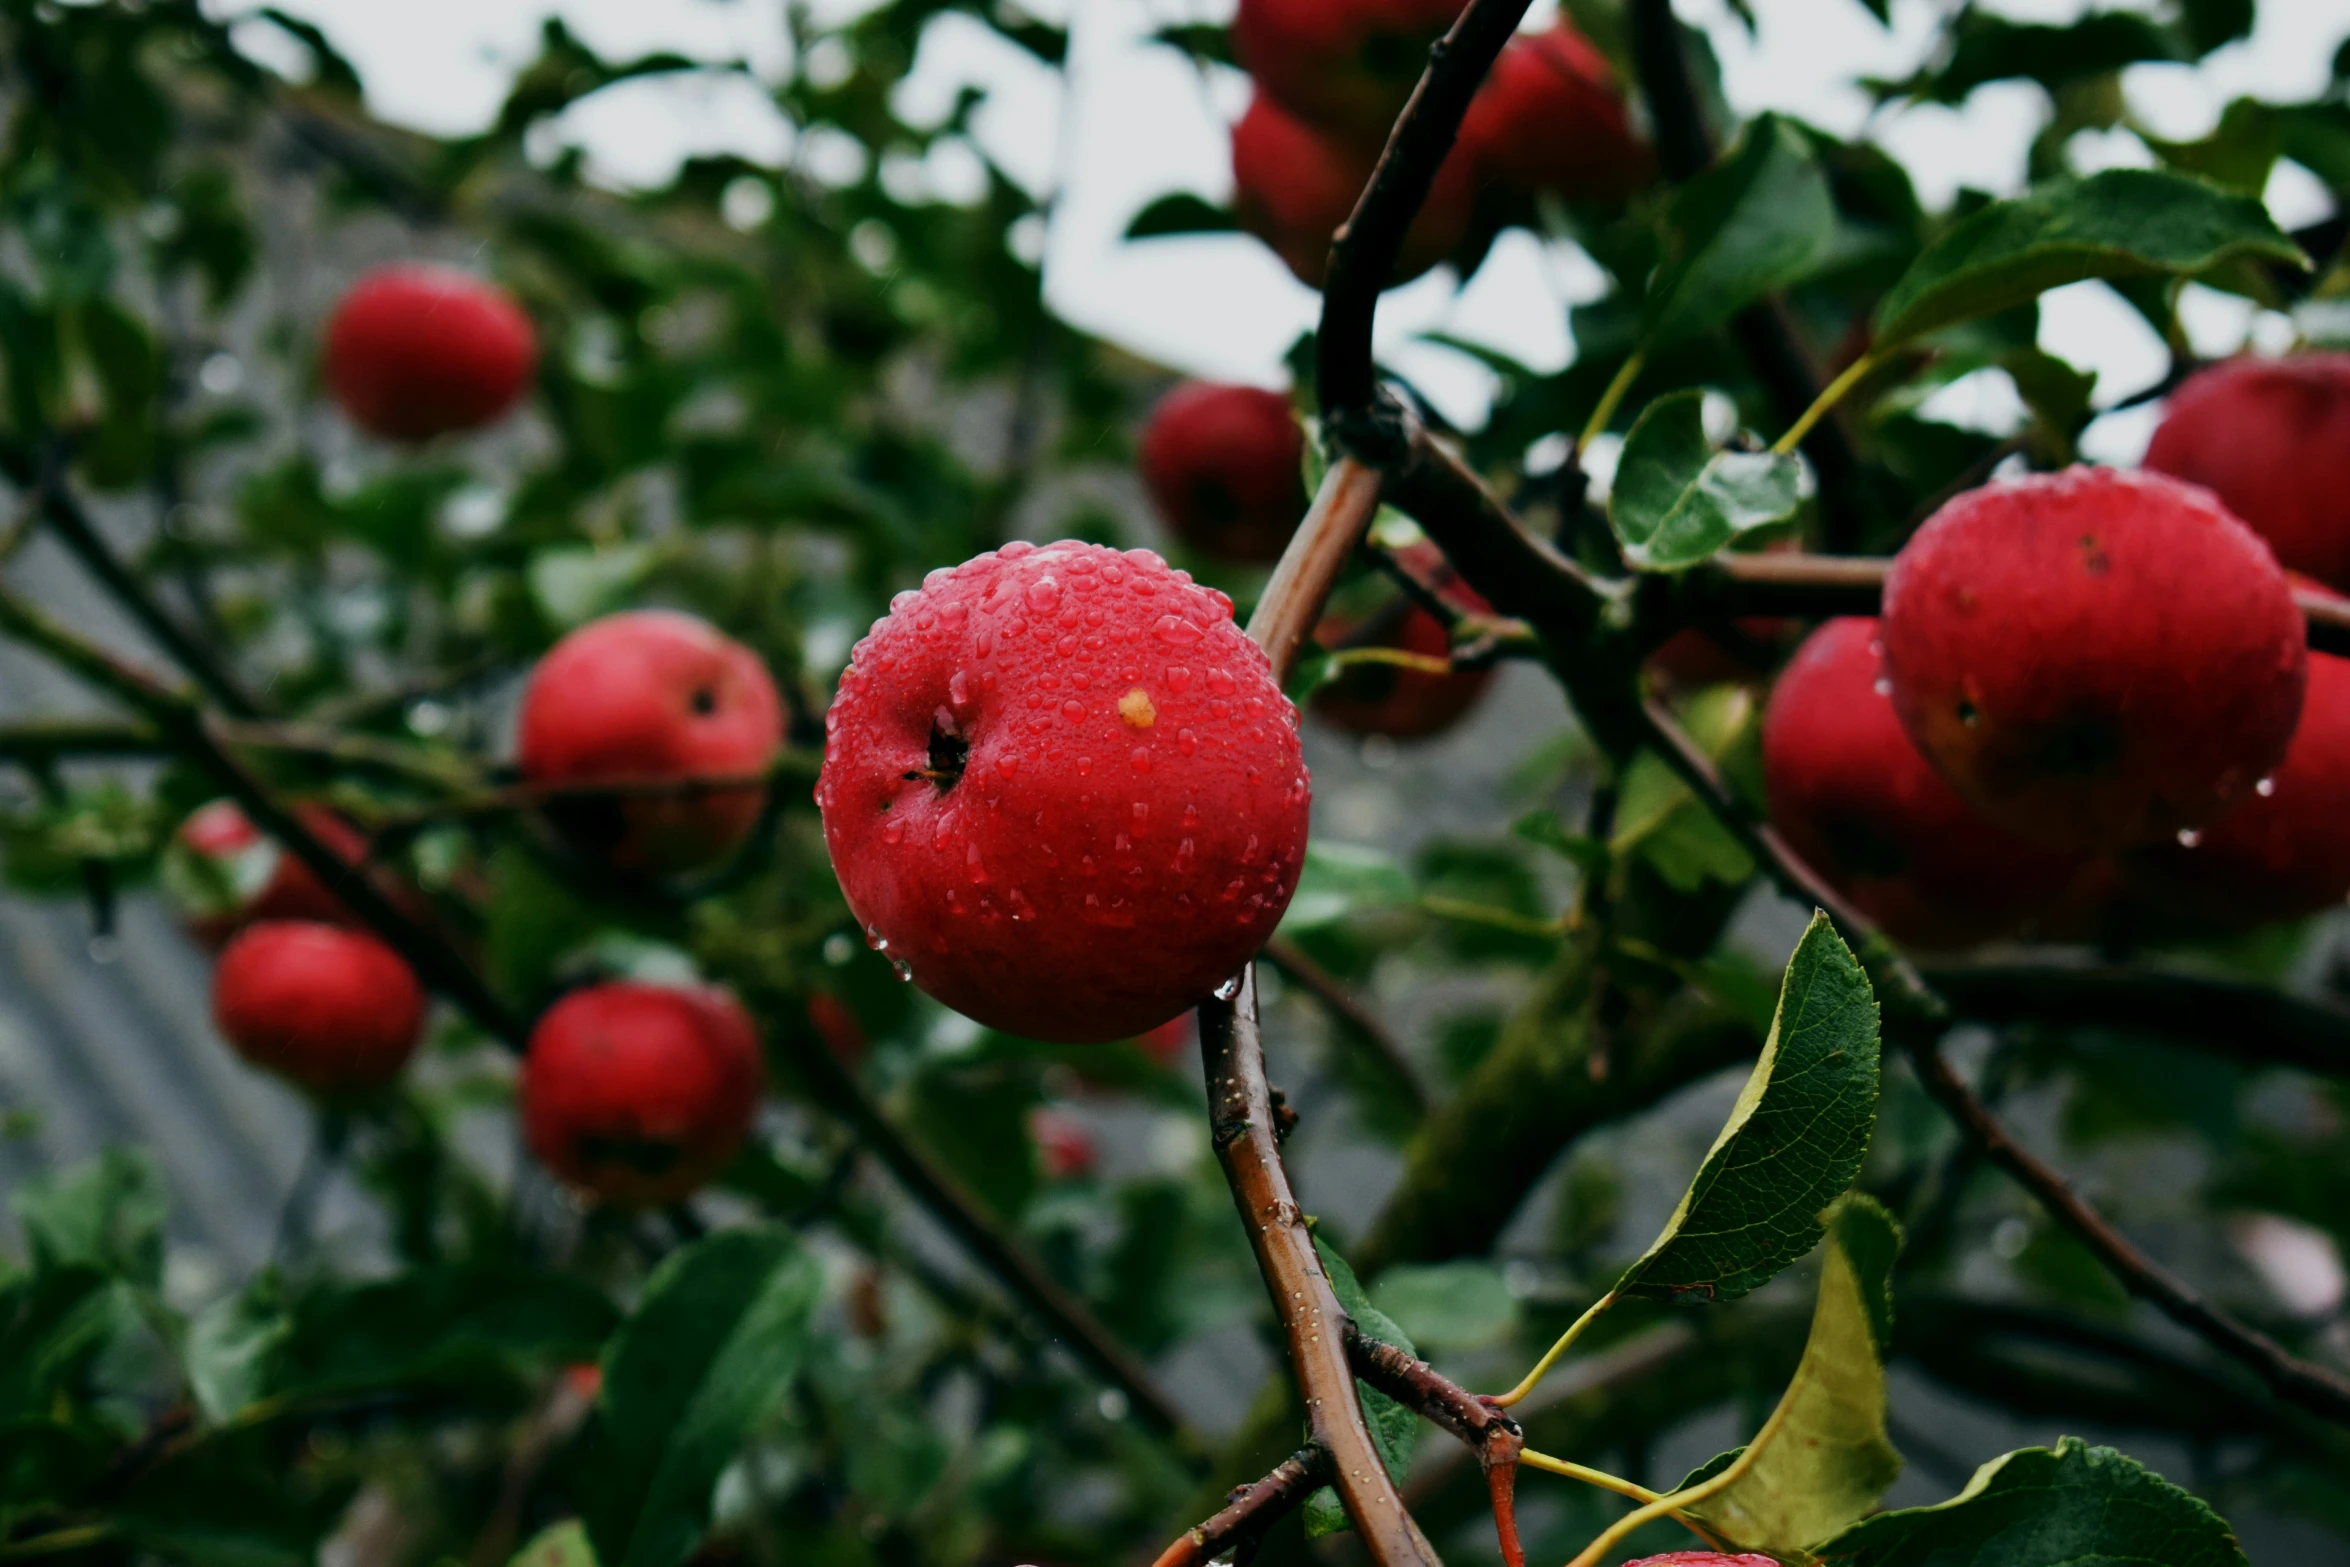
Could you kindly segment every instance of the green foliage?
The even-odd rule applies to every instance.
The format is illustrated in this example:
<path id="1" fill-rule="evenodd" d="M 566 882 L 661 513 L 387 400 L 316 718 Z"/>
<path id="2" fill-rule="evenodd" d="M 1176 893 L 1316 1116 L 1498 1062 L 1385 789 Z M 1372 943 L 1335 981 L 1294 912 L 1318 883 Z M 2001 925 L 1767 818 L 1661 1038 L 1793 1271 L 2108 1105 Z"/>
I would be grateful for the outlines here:
<path id="1" fill-rule="evenodd" d="M 1719 165 L 1678 191 L 1666 213 L 1661 238 L 1661 260 L 1644 305 L 1641 339 L 1651 350 L 1670 346 L 1717 327 L 1763 294 L 1797 282 L 1828 255 L 1836 220 L 1828 180 L 1805 133 L 1787 121 L 1766 114 L 1753 122 Z"/>
<path id="2" fill-rule="evenodd" d="M 1349 1263 L 1317 1234 L 1314 1245 L 1339 1304 L 1365 1335 L 1416 1356 L 1419 1352 L 1410 1337 L 1370 1299 Z M 1374 1446 L 1391 1475 L 1400 1479 L 1408 1468 L 1418 1430 L 1418 1415 L 1358 1379 L 1356 1389 Z M 1323 1487 L 1307 1499 L 1304 1511 L 1307 1537 L 1317 1538 L 1351 1529 L 1351 1524 L 1333 1488 Z"/>
<path id="3" fill-rule="evenodd" d="M 1876 1118 L 1879 1072 L 1878 1007 L 1866 976 L 1825 915 L 1816 912 L 1787 967 L 1769 1038 L 1723 1129 L 1661 1235 L 1616 1284 L 1618 1296 L 1667 1300 L 1730 1300 L 1751 1291 L 1809 1252 L 1824 1232 L 1820 1213 L 1857 1175 Z"/>
<path id="4" fill-rule="evenodd" d="M 1608 515 L 1628 563 L 1641 570 L 1671 571 L 1703 563 L 1743 533 L 1786 520 L 1797 507 L 1800 466 L 1795 458 L 1767 452 L 1730 450 L 1708 439 L 1703 423 L 1704 391 L 1688 389 L 1656 400 L 1644 411 L 1626 439 L 1609 500 Z"/>

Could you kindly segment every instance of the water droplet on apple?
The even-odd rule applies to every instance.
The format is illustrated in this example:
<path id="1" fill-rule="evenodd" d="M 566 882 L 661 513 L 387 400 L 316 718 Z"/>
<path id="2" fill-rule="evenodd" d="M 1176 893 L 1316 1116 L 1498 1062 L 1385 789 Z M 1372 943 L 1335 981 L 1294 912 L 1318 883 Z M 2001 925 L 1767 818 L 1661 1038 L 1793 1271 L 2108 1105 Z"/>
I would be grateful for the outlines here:
<path id="1" fill-rule="evenodd" d="M 1889 678 L 1880 676 L 1873 683 L 1873 690 L 1878 695 L 1888 697 L 1892 694 L 1893 685 Z"/>
<path id="2" fill-rule="evenodd" d="M 2264 798 L 2273 796 L 2276 789 L 2276 782 L 2273 776 L 2260 778 L 2254 785 L 2255 793 Z"/>
<path id="3" fill-rule="evenodd" d="M 1181 695 L 1188 691 L 1192 678 L 1191 670 L 1187 666 L 1171 665 L 1164 670 L 1163 683 L 1172 694 Z"/>
<path id="4" fill-rule="evenodd" d="M 1187 803 L 1182 814 L 1181 823 L 1182 827 L 1187 830 L 1195 829 L 1199 825 L 1200 815 L 1195 804 Z"/>
<path id="5" fill-rule="evenodd" d="M 2197 847 L 2201 843 L 2203 835 L 2199 829 L 2189 828 L 2183 828 L 2177 834 L 2177 841 L 2184 847 L 2191 849 Z"/>
<path id="6" fill-rule="evenodd" d="M 1191 646 L 1198 642 L 1201 634 L 1199 628 L 1176 615 L 1171 614 L 1160 617 L 1153 628 L 1153 635 L 1160 641 L 1172 646 Z"/>
<path id="7" fill-rule="evenodd" d="M 957 669 L 951 672 L 948 683 L 950 702 L 957 707 L 966 706 L 969 700 L 968 682 L 964 671 Z"/>
<path id="8" fill-rule="evenodd" d="M 1241 990 L 1244 975 L 1237 973 L 1216 988 L 1214 995 L 1216 999 L 1228 1002 L 1236 998 Z"/>
<path id="9" fill-rule="evenodd" d="M 1031 611 L 1040 614 L 1050 614 L 1061 600 L 1061 588 L 1058 579 L 1050 575 L 1046 575 L 1029 584 L 1024 591 L 1023 598 Z"/>
<path id="10" fill-rule="evenodd" d="M 1196 753 L 1197 741 L 1194 732 L 1188 728 L 1178 732 L 1178 747 L 1182 755 L 1190 756 Z"/>
<path id="11" fill-rule="evenodd" d="M 1226 671 L 1218 668 L 1210 668 L 1206 675 L 1206 684 L 1211 695 L 1218 697 L 1230 697 L 1236 692 L 1237 684 L 1233 676 Z"/>
<path id="12" fill-rule="evenodd" d="M 1151 769 L 1150 753 L 1147 747 L 1135 747 L 1130 759 L 1134 771 L 1139 774 L 1148 774 Z"/>
<path id="13" fill-rule="evenodd" d="M 893 970 L 899 981 L 909 983 L 913 980 L 914 976 L 911 964 L 902 959 L 893 957 L 890 961 Z"/>

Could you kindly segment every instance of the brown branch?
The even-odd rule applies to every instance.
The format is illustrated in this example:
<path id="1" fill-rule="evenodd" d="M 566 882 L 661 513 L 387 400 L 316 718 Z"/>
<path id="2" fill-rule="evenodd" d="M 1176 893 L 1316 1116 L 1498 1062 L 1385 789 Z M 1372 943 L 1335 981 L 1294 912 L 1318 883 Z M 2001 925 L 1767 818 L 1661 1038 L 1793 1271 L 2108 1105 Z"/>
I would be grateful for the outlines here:
<path id="1" fill-rule="evenodd" d="M 10 588 L 0 587 L 0 629 L 36 648 L 68 670 L 135 709 L 177 750 L 204 768 L 243 809 L 257 829 L 274 839 L 338 895 L 357 917 L 407 961 L 426 985 L 454 1002 L 486 1032 L 516 1050 L 526 1043 L 525 1024 L 438 932 L 416 921 L 365 875 L 326 847 L 233 753 L 198 702 L 182 688 L 71 632 Z"/>
<path id="2" fill-rule="evenodd" d="M 1423 1360 L 1367 1335 L 1351 1319 L 1346 1326 L 1346 1348 L 1357 1375 L 1365 1382 L 1445 1429 L 1474 1453 L 1485 1475 L 1504 1567 L 1524 1567 L 1524 1553 L 1514 1514 L 1514 1481 L 1525 1442 L 1520 1425 L 1489 1400 L 1460 1387 Z"/>
<path id="3" fill-rule="evenodd" d="M 1295 1200 L 1279 1151 L 1274 1108 L 1264 1069 L 1252 966 L 1241 975 L 1230 996 L 1212 997 L 1199 1008 L 1201 1044 L 1214 1146 L 1282 1325 L 1313 1441 L 1331 1454 L 1334 1486 L 1370 1558 L 1379 1567 L 1437 1567 L 1438 1556 L 1407 1511 L 1368 1431 L 1344 1340 L 1348 1319 L 1317 1256 L 1305 1216 Z"/>
<path id="4" fill-rule="evenodd" d="M 567 780 L 520 784 L 370 817 L 369 825 L 379 831 L 406 831 L 438 823 L 518 813 L 561 801 L 583 799 L 696 799 L 715 794 L 765 788 L 792 777 L 812 777 L 814 758 L 787 750 L 768 767 L 753 771 L 699 775 Z"/>
<path id="5" fill-rule="evenodd" d="M 1461 121 L 1486 74 L 1528 8 L 1529 0 L 1471 0 L 1446 35 L 1430 48 L 1430 62 L 1394 126 L 1381 157 L 1352 214 L 1333 238 L 1317 342 L 1317 392 L 1324 413 L 1367 411 L 1374 395 L 1372 332 L 1379 295 L 1392 277 L 1403 240 L 1455 143 Z"/>
<path id="6" fill-rule="evenodd" d="M 1431 1108 L 1426 1090 L 1400 1044 L 1376 1017 L 1347 991 L 1342 983 L 1293 942 L 1276 935 L 1266 946 L 1262 955 L 1284 977 L 1309 992 L 1341 1024 L 1341 1032 L 1358 1037 L 1380 1068 L 1411 1100 L 1416 1111 L 1423 1115 Z"/>
<path id="7" fill-rule="evenodd" d="M 2125 1289 L 2256 1372 L 2279 1399 L 2338 1424 L 2350 1425 L 2350 1377 L 2293 1355 L 2270 1336 L 2236 1319 L 2145 1255 L 2088 1206 L 2059 1174 L 2023 1148 L 1949 1065 L 1931 1033 L 1912 1030 L 1908 1051 L 1926 1088 L 1982 1153 L 2033 1194 L 2044 1209 L 2095 1255 Z"/>
<path id="8" fill-rule="evenodd" d="M 2330 1076 L 2350 1076 L 2350 1007 L 2156 962 L 2112 963 L 2040 956 L 1921 965 L 1925 979 L 1949 999 L 1954 1015 L 1969 1020 L 2112 1026 L 2161 1036 L 2251 1065 L 2282 1066 Z"/>
<path id="9" fill-rule="evenodd" d="M 1152 1567 L 1196 1567 L 1229 1554 L 1238 1567 L 1245 1567 L 1265 1533 L 1274 1523 L 1295 1509 L 1331 1478 L 1331 1460 L 1326 1448 L 1309 1443 L 1257 1481 L 1231 1490 L 1226 1507 L 1170 1544 L 1155 1560 Z"/>

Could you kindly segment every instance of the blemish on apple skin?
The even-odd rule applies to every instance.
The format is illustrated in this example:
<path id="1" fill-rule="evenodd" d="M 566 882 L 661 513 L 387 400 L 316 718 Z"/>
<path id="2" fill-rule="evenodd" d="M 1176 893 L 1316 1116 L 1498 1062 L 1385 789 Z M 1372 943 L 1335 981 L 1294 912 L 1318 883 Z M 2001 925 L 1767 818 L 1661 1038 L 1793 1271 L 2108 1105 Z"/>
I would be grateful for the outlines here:
<path id="1" fill-rule="evenodd" d="M 1144 729 L 1154 726 L 1157 717 L 1155 706 L 1146 692 L 1139 686 L 1135 686 L 1119 699 L 1117 709 L 1122 721 L 1130 727 Z"/>

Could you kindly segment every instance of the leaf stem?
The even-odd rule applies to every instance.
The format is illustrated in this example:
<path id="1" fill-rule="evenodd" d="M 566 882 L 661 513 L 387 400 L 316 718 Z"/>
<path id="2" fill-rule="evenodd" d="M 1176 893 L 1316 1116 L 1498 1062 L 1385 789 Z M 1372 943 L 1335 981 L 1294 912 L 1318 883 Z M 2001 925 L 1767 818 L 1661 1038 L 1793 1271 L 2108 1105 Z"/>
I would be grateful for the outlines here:
<path id="1" fill-rule="evenodd" d="M 1507 1392 L 1494 1398 L 1492 1402 L 1503 1408 L 1514 1406 L 1530 1394 L 1566 1351 L 1616 1298 L 1612 1290 L 1595 1302 L 1571 1325 L 1517 1385 Z"/>
<path id="2" fill-rule="evenodd" d="M 1788 1416 L 1793 1400 L 1783 1397 L 1765 1424 L 1731 1464 L 1712 1477 L 1685 1490 L 1662 1496 L 1624 1516 L 1594 1539 L 1567 1567 L 1597 1567 L 1626 1537 L 1660 1517 L 1677 1516 L 1688 1508 L 1725 1490 L 1742 1478 Z"/>
<path id="3" fill-rule="evenodd" d="M 107 1539 L 114 1534 L 112 1524 L 99 1523 L 62 1529 L 16 1541 L 0 1544 L 0 1559 L 13 1560 L 52 1554 L 75 1549 Z"/>
<path id="4" fill-rule="evenodd" d="M 1362 665 L 1386 665 L 1437 676 L 1447 676 L 1457 671 L 1449 658 L 1386 647 L 1360 647 L 1347 649 L 1330 654 L 1325 667 L 1334 671 Z"/>
<path id="5" fill-rule="evenodd" d="M 1864 353 L 1829 383 L 1771 448 L 1773 455 L 1784 456 L 1791 455 L 1820 420 L 1881 362 L 1874 354 Z"/>
<path id="6" fill-rule="evenodd" d="M 1645 365 L 1645 351 L 1637 349 L 1628 356 L 1604 391 L 1577 439 L 1575 452 L 1578 459 L 1608 427 L 1621 403 Z"/>
<path id="7" fill-rule="evenodd" d="M 1625 1497 L 1638 1503 L 1649 1504 L 1662 1499 L 1662 1494 L 1608 1472 L 1556 1457 L 1528 1448 L 1518 1456 L 1522 1465 L 1583 1482 Z"/>

